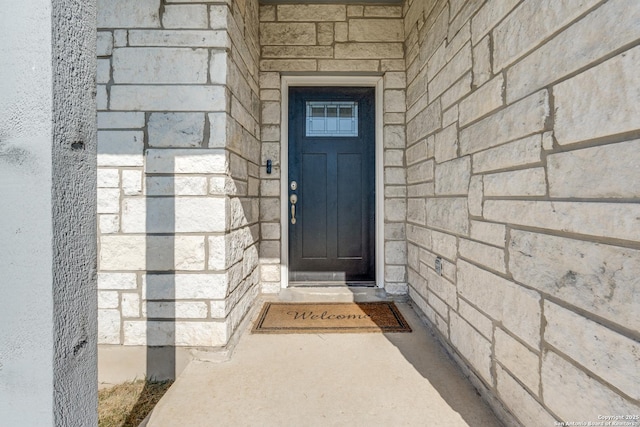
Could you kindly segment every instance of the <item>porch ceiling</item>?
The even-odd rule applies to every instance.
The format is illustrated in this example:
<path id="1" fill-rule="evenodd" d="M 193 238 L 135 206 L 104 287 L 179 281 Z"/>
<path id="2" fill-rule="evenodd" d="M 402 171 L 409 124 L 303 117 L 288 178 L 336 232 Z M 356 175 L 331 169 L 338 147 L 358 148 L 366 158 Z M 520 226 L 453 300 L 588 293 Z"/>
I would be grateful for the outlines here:
<path id="1" fill-rule="evenodd" d="M 381 5 L 388 4 L 401 4 L 404 0 L 338 0 L 260 0 L 260 4 L 377 4 Z"/>

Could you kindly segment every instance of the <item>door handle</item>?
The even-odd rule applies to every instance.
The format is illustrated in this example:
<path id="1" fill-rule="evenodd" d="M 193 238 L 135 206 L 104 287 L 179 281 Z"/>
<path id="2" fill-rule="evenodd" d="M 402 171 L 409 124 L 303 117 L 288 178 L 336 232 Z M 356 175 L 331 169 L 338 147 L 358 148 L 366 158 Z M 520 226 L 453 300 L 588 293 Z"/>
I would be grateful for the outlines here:
<path id="1" fill-rule="evenodd" d="M 295 215 L 296 211 L 296 205 L 298 198 L 297 200 L 297 195 L 293 194 L 290 196 L 291 210 L 291 224 L 296 224 L 296 219 Z"/>

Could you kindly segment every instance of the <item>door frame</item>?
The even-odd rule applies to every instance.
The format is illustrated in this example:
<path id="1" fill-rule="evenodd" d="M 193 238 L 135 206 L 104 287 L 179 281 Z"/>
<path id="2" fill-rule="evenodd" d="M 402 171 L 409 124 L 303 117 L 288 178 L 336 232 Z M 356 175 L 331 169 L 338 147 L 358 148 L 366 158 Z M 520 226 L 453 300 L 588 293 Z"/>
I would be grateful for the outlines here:
<path id="1" fill-rule="evenodd" d="M 384 289 L 384 201 L 383 122 L 383 76 L 358 76 L 350 75 L 346 76 L 334 75 L 330 76 L 316 75 L 282 75 L 281 79 L 280 168 L 280 174 L 281 186 L 280 190 L 281 208 L 281 288 L 289 288 L 289 238 L 288 225 L 289 213 L 288 196 L 289 192 L 288 163 L 289 87 L 294 86 L 349 87 L 375 87 L 375 235 L 375 263 L 376 287 Z"/>

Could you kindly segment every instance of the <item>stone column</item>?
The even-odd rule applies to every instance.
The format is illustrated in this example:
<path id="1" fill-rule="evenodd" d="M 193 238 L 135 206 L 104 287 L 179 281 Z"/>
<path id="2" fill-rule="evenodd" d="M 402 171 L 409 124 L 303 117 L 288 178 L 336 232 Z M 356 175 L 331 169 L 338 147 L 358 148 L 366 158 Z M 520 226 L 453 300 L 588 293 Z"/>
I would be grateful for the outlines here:
<path id="1" fill-rule="evenodd" d="M 62 425 L 66 426 L 97 425 L 96 320 L 95 284 L 96 255 L 95 234 L 95 152 L 96 148 L 95 99 L 95 1 L 47 0 L 27 0 L 19 2 L 3 1 L 0 19 L 0 117 L 0 241 L 2 245 L 0 260 L 0 323 L 0 417 L 4 425 Z"/>

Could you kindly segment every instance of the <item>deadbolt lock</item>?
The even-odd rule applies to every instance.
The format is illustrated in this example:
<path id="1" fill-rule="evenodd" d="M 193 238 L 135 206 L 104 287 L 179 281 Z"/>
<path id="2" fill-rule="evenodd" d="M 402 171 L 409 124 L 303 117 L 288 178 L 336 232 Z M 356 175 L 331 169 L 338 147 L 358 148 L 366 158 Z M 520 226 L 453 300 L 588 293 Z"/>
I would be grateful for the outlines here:
<path id="1" fill-rule="evenodd" d="M 293 191 L 297 190 L 298 185 L 296 181 L 291 181 L 290 186 L 291 190 Z"/>

